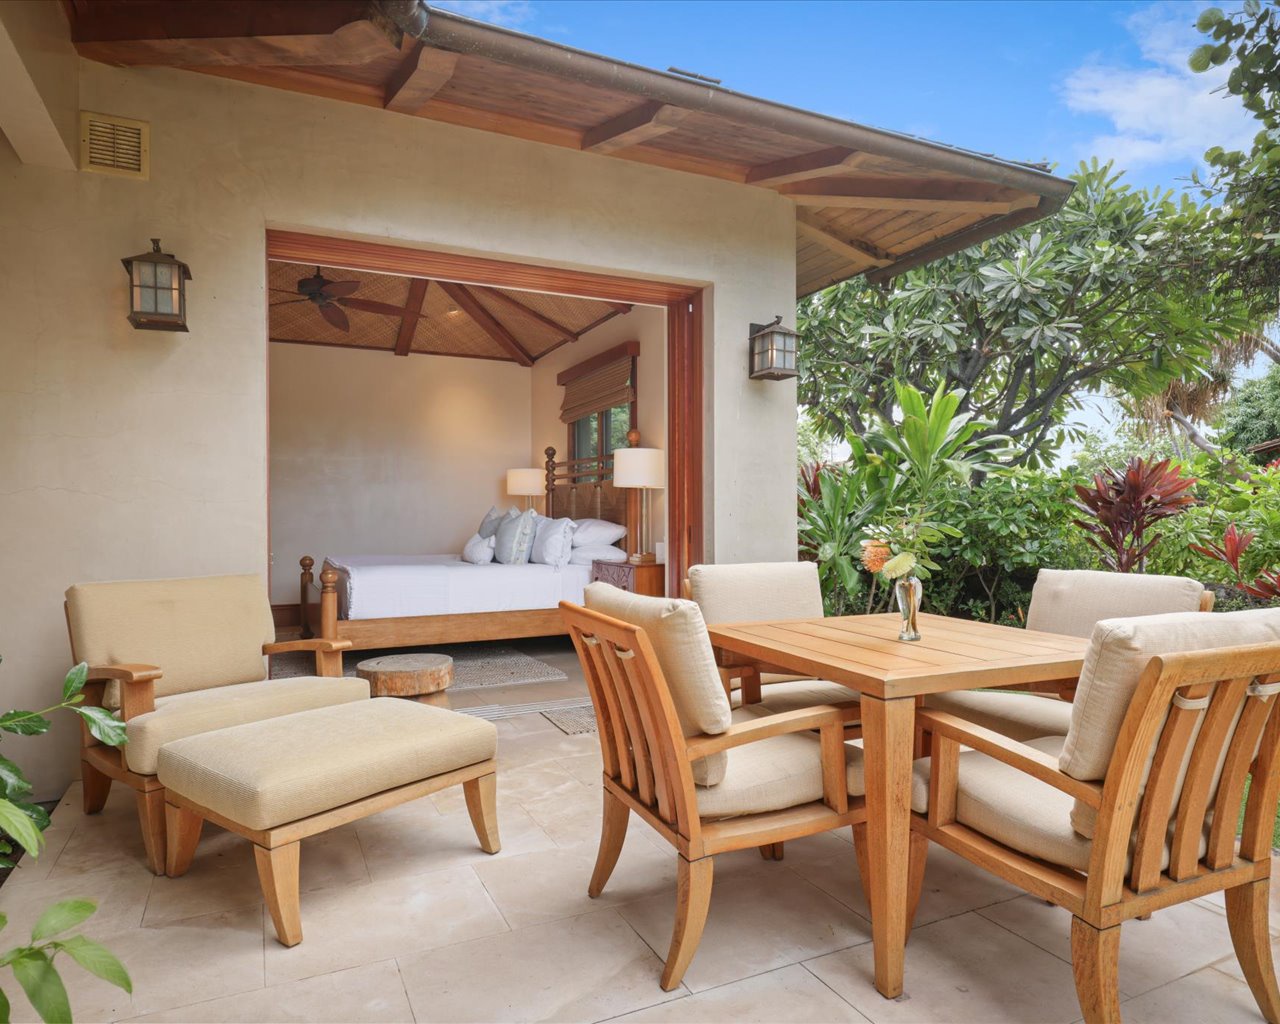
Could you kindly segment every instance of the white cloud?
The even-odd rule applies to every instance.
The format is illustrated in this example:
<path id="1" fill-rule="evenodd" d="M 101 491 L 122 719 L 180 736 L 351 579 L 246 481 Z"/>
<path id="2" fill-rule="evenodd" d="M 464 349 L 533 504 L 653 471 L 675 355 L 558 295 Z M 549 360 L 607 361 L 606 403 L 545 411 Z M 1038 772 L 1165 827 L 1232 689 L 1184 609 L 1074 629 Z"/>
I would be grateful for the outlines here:
<path id="1" fill-rule="evenodd" d="M 1115 159 L 1119 167 L 1128 169 L 1170 163 L 1200 166 L 1204 151 L 1215 144 L 1234 149 L 1245 146 L 1257 130 L 1256 123 L 1243 109 L 1238 98 L 1215 91 L 1227 77 L 1219 68 L 1201 75 L 1189 71 L 1186 58 L 1205 39 L 1193 28 L 1198 6 L 1162 3 L 1140 10 L 1125 20 L 1126 27 L 1137 43 L 1144 63 L 1137 67 L 1092 61 L 1072 71 L 1063 84 L 1063 100 L 1073 112 L 1104 116 L 1113 130 L 1090 139 L 1080 155 Z"/>
<path id="2" fill-rule="evenodd" d="M 533 19 L 534 13 L 531 4 L 526 0 L 441 0 L 433 5 L 473 19 L 509 28 L 518 28 L 525 25 Z"/>

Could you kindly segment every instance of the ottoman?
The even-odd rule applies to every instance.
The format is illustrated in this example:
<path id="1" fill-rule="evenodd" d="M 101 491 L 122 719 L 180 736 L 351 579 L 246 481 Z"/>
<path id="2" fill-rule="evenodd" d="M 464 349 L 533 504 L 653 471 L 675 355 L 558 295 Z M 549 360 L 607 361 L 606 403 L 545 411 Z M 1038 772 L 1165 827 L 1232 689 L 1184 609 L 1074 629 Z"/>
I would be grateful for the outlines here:
<path id="1" fill-rule="evenodd" d="M 316 709 L 186 737 L 164 745 L 158 755 L 158 778 L 166 790 L 167 851 L 165 873 L 174 878 L 184 874 L 192 862 L 204 819 L 251 840 L 262 889 L 280 942 L 291 947 L 302 940 L 299 900 L 300 840 L 338 826 L 461 783 L 480 847 L 491 855 L 500 849 L 496 813 L 496 729 L 490 722 L 429 705 L 392 698 L 377 699 Z"/>

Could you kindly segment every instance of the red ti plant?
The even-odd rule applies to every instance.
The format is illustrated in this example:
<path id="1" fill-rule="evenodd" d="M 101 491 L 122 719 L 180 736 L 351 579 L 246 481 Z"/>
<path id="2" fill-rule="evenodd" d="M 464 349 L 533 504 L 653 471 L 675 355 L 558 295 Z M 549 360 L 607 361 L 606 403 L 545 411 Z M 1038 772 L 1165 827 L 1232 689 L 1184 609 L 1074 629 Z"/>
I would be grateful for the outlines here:
<path id="1" fill-rule="evenodd" d="M 1251 596 L 1265 600 L 1280 599 L 1280 572 L 1262 572 L 1251 584 L 1243 581 L 1239 559 L 1257 535 L 1250 531 L 1240 532 L 1233 522 L 1224 532 L 1222 544 L 1190 545 L 1191 550 L 1212 559 L 1227 564 L 1234 572 L 1239 587 Z"/>
<path id="2" fill-rule="evenodd" d="M 1072 503 L 1089 518 L 1074 520 L 1075 525 L 1086 531 L 1088 543 L 1098 550 L 1106 567 L 1117 572 L 1143 572 L 1146 556 L 1161 538 L 1160 534 L 1149 535 L 1150 528 L 1159 521 L 1177 515 L 1196 502 L 1187 491 L 1197 481 L 1181 475 L 1181 466 L 1171 466 L 1169 460 L 1152 463 L 1136 458 L 1131 460 L 1123 473 L 1108 467 L 1095 476 L 1091 487 L 1075 485 L 1078 500 Z"/>

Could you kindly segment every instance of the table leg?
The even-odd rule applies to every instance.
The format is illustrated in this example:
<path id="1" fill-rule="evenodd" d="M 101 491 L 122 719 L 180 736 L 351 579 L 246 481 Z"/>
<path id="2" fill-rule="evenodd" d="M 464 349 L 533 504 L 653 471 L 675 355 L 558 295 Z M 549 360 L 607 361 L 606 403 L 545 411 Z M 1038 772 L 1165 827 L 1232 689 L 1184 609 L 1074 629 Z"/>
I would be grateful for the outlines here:
<path id="1" fill-rule="evenodd" d="M 878 699 L 863 693 L 861 704 L 865 766 L 868 858 L 876 988 L 886 998 L 897 998 L 903 991 L 904 955 L 908 906 L 911 773 L 914 736 L 915 702 L 913 698 Z"/>

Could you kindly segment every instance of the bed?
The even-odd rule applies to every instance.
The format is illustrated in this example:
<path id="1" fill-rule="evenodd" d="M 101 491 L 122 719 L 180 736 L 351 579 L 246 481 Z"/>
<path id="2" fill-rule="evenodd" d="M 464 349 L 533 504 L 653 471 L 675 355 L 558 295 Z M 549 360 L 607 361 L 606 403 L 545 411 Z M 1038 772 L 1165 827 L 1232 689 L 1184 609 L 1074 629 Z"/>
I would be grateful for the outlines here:
<path id="1" fill-rule="evenodd" d="M 566 634 L 558 606 L 561 600 L 582 601 L 583 590 L 590 579 L 590 565 L 473 565 L 454 555 L 365 556 L 336 554 L 325 556 L 316 586 L 314 557 L 301 558 L 300 599 L 302 635 L 351 641 L 353 649 L 361 650 Z M 626 526 L 625 551 L 637 550 L 637 492 L 612 487 L 612 456 L 557 461 L 554 447 L 546 449 L 546 516 L 603 519 Z M 631 446 L 638 444 L 638 434 L 632 432 Z"/>

